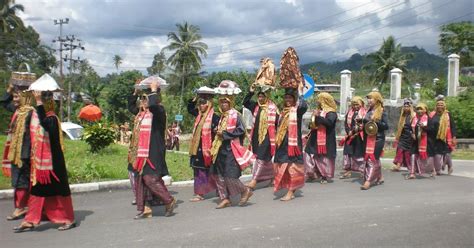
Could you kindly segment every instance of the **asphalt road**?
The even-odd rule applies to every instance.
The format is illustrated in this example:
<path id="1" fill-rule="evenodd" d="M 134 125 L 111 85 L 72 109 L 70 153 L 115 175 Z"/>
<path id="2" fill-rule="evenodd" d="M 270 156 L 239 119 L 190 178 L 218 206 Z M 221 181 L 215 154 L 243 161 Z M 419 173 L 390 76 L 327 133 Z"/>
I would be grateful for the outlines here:
<path id="1" fill-rule="evenodd" d="M 474 199 L 473 191 L 474 181 L 473 177 L 455 176 L 440 176 L 435 179 L 403 180 L 403 173 L 384 171 L 385 184 L 363 191 L 359 190 L 360 183 L 357 178 L 343 180 L 335 179 L 333 183 L 322 185 L 315 183 L 306 184 L 297 198 L 289 202 L 281 202 L 275 197 L 282 196 L 284 192 L 274 195 L 271 188 L 259 188 L 250 200 L 251 205 L 244 207 L 235 206 L 220 210 L 214 209 L 218 198 L 214 197 L 202 202 L 194 203 L 187 202 L 192 196 L 192 187 L 169 188 L 180 203 L 173 217 L 164 217 L 164 207 L 154 207 L 154 218 L 142 220 L 132 220 L 136 212 L 135 207 L 130 205 L 132 194 L 130 190 L 99 192 L 73 195 L 76 218 L 80 227 L 64 232 L 58 232 L 55 225 L 45 222 L 33 232 L 14 234 L 11 229 L 21 221 L 7 222 L 3 217 L 0 221 L 0 247 L 210 247 L 474 247 Z M 455 173 L 462 175 L 474 175 L 474 162 L 455 162 Z M 0 200 L 0 216 L 6 216 L 12 210 L 12 200 Z"/>

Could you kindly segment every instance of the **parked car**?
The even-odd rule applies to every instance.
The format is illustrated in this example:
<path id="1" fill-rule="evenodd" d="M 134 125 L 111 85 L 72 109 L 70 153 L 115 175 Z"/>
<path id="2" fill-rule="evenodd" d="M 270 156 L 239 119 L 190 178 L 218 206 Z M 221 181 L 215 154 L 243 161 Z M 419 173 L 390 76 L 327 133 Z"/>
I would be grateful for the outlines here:
<path id="1" fill-rule="evenodd" d="M 83 127 L 77 124 L 70 122 L 62 122 L 61 124 L 61 128 L 63 132 L 64 136 L 71 140 L 80 140 L 83 133 L 84 129 Z"/>

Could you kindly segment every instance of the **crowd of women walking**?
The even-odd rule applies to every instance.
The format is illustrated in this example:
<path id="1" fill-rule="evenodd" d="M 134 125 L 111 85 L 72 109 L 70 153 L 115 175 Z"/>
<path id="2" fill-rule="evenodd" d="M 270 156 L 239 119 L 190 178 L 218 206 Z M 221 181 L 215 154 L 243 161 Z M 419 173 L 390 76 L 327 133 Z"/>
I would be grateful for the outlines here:
<path id="1" fill-rule="evenodd" d="M 235 195 L 240 196 L 238 206 L 245 206 L 254 193 L 258 182 L 268 181 L 275 192 L 285 189 L 286 194 L 279 199 L 291 202 L 296 196 L 295 191 L 303 189 L 305 182 L 317 180 L 323 185 L 334 179 L 337 151 L 336 135 L 337 105 L 330 93 L 320 92 L 316 97 L 317 108 L 308 110 L 308 105 L 302 96 L 303 85 L 284 89 L 282 109 L 272 100 L 271 93 L 276 89 L 267 85 L 252 84 L 243 100 L 243 106 L 253 112 L 253 125 L 249 135 L 240 114 L 235 107 L 235 97 L 242 92 L 237 83 L 225 79 L 215 88 L 201 87 L 188 103 L 187 110 L 195 119 L 189 150 L 190 164 L 194 171 L 194 197 L 189 201 L 196 202 L 203 201 L 217 193 L 220 200 L 216 210 L 232 206 L 231 198 Z M 54 103 L 51 92 L 28 91 L 20 87 L 11 87 L 2 102 L 9 109 L 14 111 L 4 152 L 2 167 L 3 173 L 12 177 L 12 186 L 14 190 L 14 212 L 6 219 L 14 220 L 24 217 L 24 221 L 13 230 L 17 232 L 33 230 L 45 216 L 51 222 L 62 224 L 58 230 L 66 230 L 75 227 L 74 214 L 64 159 L 60 123 L 54 112 Z M 128 157 L 129 174 L 138 212 L 134 219 L 152 218 L 152 204 L 164 204 L 166 216 L 172 216 L 177 203 L 166 187 L 162 177 L 169 174 L 165 157 L 166 110 L 161 101 L 160 82 L 154 81 L 147 90 L 135 90 L 128 100 L 128 108 L 135 116 Z M 429 113 L 426 105 L 422 103 L 413 106 L 410 100 L 405 100 L 396 134 L 397 146 L 394 171 L 399 171 L 401 166 L 407 166 L 409 173 L 406 179 L 413 179 L 426 174 L 435 178 L 447 164 L 449 175 L 454 170 L 450 155 L 456 145 L 456 128 L 443 98 L 437 98 L 435 111 Z M 344 118 L 345 138 L 338 144 L 343 146 L 343 172 L 340 179 L 352 178 L 352 173 L 359 173 L 363 181 L 360 190 L 369 190 L 372 186 L 384 183 L 380 159 L 383 155 L 385 134 L 389 126 L 381 92 L 373 91 L 363 98 L 358 96 L 353 97 L 350 108 Z M 252 165 L 252 180 L 245 186 L 239 179 L 243 170 Z M 303 114 L 312 112 L 308 135 L 302 136 Z M 214 96 L 218 102 L 218 110 L 213 109 Z M 37 108 L 32 107 L 34 101 Z"/>

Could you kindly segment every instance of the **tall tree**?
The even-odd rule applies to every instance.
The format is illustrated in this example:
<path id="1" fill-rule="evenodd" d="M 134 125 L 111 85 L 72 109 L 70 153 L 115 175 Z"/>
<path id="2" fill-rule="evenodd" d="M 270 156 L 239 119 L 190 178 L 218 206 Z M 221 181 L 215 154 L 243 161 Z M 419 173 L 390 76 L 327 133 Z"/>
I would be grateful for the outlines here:
<path id="1" fill-rule="evenodd" d="M 147 68 L 147 71 L 149 75 L 154 75 L 156 74 L 161 75 L 164 71 L 166 68 L 166 57 L 164 51 L 160 51 L 162 52 L 158 53 L 155 55 L 151 66 Z"/>
<path id="2" fill-rule="evenodd" d="M 103 90 L 105 86 L 101 81 L 100 77 L 86 59 L 78 65 L 79 72 L 75 83 L 77 86 L 76 91 L 82 91 L 87 94 L 96 105 L 100 105 L 99 100 Z"/>
<path id="3" fill-rule="evenodd" d="M 369 59 L 371 60 L 369 65 L 366 65 L 362 68 L 372 70 L 372 77 L 374 81 L 383 84 L 387 83 L 387 82 L 390 77 L 390 71 L 395 68 L 399 68 L 404 72 L 408 72 L 407 64 L 409 60 L 415 56 L 411 53 L 401 53 L 401 44 L 396 44 L 395 40 L 393 36 L 389 36 L 383 43 L 378 51 L 374 53 L 368 55 Z"/>
<path id="4" fill-rule="evenodd" d="M 163 48 L 162 51 L 169 51 L 173 52 L 166 62 L 170 65 L 173 66 L 176 73 L 181 75 L 181 88 L 180 113 L 181 111 L 182 97 L 183 95 L 185 84 L 190 75 L 194 74 L 201 69 L 202 61 L 201 56 L 207 57 L 207 51 L 208 46 L 203 42 L 201 41 L 202 37 L 200 33 L 199 34 L 200 29 L 198 26 L 192 25 L 185 22 L 182 24 L 176 24 L 177 32 L 170 32 L 168 35 L 168 40 L 170 44 Z"/>
<path id="5" fill-rule="evenodd" d="M 115 55 L 113 58 L 114 65 L 116 68 L 118 74 L 118 72 L 119 67 L 122 63 L 122 57 L 119 55 Z"/>
<path id="6" fill-rule="evenodd" d="M 24 6 L 20 4 L 15 4 L 15 0 L 0 0 L 0 24 L 2 28 L 3 33 L 6 33 L 14 29 L 19 27 L 23 27 L 23 23 L 22 20 L 15 14 L 19 11 L 24 11 Z"/>
<path id="7" fill-rule="evenodd" d="M 474 66 L 474 24 L 470 21 L 465 21 L 461 22 L 452 23 L 441 26 L 441 32 L 439 36 L 439 43 L 441 51 L 443 55 L 448 56 L 453 53 L 460 55 L 460 62 L 461 66 Z"/>

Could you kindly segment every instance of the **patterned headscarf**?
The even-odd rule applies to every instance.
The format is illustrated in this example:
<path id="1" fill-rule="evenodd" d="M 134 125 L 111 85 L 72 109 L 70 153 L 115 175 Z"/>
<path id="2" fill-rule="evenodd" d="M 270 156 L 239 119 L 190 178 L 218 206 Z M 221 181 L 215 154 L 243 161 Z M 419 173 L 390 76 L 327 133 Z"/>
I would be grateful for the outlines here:
<path id="1" fill-rule="evenodd" d="M 372 119 L 373 121 L 377 121 L 381 120 L 383 112 L 383 98 L 380 92 L 375 91 L 371 91 L 367 96 L 367 98 L 373 99 L 375 102 L 375 104 L 373 108 L 372 109 L 374 113 L 373 114 Z"/>
<path id="2" fill-rule="evenodd" d="M 416 109 L 421 108 L 426 112 L 424 113 L 428 113 L 428 108 L 426 104 L 422 103 L 418 103 L 416 107 Z"/>
<path id="3" fill-rule="evenodd" d="M 362 98 L 363 97 L 358 96 L 354 96 L 351 101 L 351 105 L 353 105 L 358 104 L 362 106 L 360 107 L 364 107 L 365 104 Z"/>
<path id="4" fill-rule="evenodd" d="M 230 109 L 234 108 L 235 102 L 235 95 L 220 95 L 219 97 L 219 101 L 221 100 L 225 100 L 229 101 L 230 105 Z M 219 109 L 220 113 L 224 113 L 223 112 L 221 108 L 219 104 Z"/>
<path id="5" fill-rule="evenodd" d="M 27 91 L 15 92 L 20 95 L 20 104 L 16 112 L 16 118 L 15 123 L 10 131 L 12 132 L 12 138 L 10 148 L 8 155 L 8 159 L 14 164 L 21 168 L 22 167 L 21 152 L 23 140 L 25 129 L 26 120 L 30 111 L 35 111 L 31 104 L 33 100 L 33 96 L 31 92 Z"/>
<path id="6" fill-rule="evenodd" d="M 321 109 L 325 112 L 336 112 L 337 106 L 333 97 L 333 96 L 326 92 L 322 92 L 318 94 L 318 101 L 321 105 Z"/>
<path id="7" fill-rule="evenodd" d="M 397 141 L 400 138 L 402 131 L 406 121 L 406 117 L 409 116 L 410 116 L 410 124 L 411 122 L 411 121 L 415 115 L 416 114 L 412 107 L 411 102 L 409 99 L 405 99 L 404 102 L 404 107 L 401 108 L 401 111 L 399 120 L 397 128 L 397 132 L 395 137 Z M 409 113 L 405 113 L 404 108 L 405 106 L 409 106 L 410 108 Z"/>
<path id="8" fill-rule="evenodd" d="M 436 104 L 442 103 L 440 104 L 443 104 L 445 108 L 443 112 L 441 113 L 439 127 L 437 135 L 437 139 L 439 139 L 445 142 L 446 142 L 447 137 L 447 132 L 449 125 L 449 112 L 446 106 L 446 103 L 443 97 L 436 102 Z"/>

